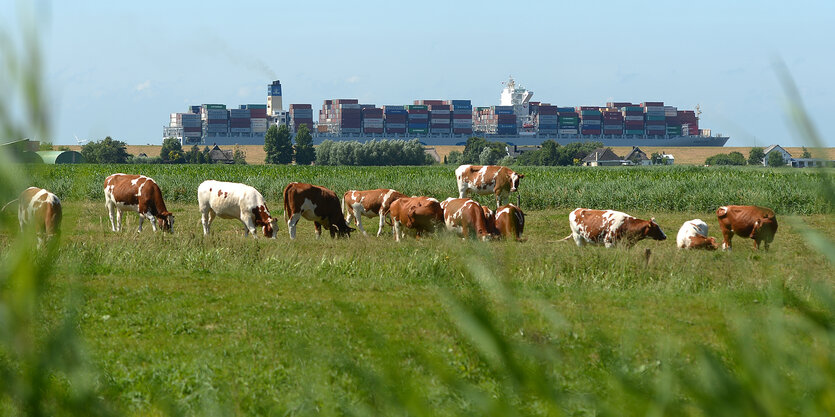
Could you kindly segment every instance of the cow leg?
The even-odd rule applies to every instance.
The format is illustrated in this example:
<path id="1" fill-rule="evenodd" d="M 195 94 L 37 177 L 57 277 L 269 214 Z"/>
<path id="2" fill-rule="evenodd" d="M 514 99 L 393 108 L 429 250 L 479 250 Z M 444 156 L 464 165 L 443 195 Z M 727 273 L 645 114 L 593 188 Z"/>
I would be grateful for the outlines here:
<path id="1" fill-rule="evenodd" d="M 151 225 L 154 232 L 157 232 L 158 230 L 157 224 L 157 220 L 155 216 L 149 212 L 146 212 L 145 215 Z"/>
<path id="2" fill-rule="evenodd" d="M 363 227 L 362 226 L 362 215 L 358 214 L 356 216 L 356 223 L 357 227 L 365 237 L 367 234 Z"/>
<path id="3" fill-rule="evenodd" d="M 117 222 L 116 229 L 117 232 L 121 232 L 122 228 L 122 224 L 123 212 L 121 209 L 117 209 L 116 212 L 116 218 Z"/>
<path id="4" fill-rule="evenodd" d="M 317 222 L 314 221 L 314 226 L 317 240 L 321 238 L 321 224 Z"/>
<path id="5" fill-rule="evenodd" d="M 400 229 L 401 225 L 399 221 L 395 219 L 393 219 L 393 233 L 396 241 L 399 242 L 400 240 L 400 234 L 401 230 Z"/>
<path id="6" fill-rule="evenodd" d="M 116 232 L 115 218 L 116 212 L 115 214 L 116 209 L 115 205 L 108 202 L 106 204 L 106 208 L 108 211 L 109 218 L 111 225 L 111 231 Z"/>
<path id="7" fill-rule="evenodd" d="M 292 215 L 288 221 L 288 231 L 291 239 L 295 239 L 296 235 L 296 228 L 297 224 L 301 217 L 301 213 L 296 213 Z"/>
<path id="8" fill-rule="evenodd" d="M 251 234 L 253 238 L 257 238 L 258 235 L 256 225 L 252 216 L 253 215 L 251 215 L 246 218 L 243 222 L 245 226 L 245 237 Z"/>
<path id="9" fill-rule="evenodd" d="M 386 215 L 384 214 L 382 214 L 382 210 L 381 209 L 381 214 L 379 217 L 379 224 L 378 231 L 376 236 L 379 237 L 381 234 L 384 226 Z"/>
<path id="10" fill-rule="evenodd" d="M 723 236 L 722 250 L 731 250 L 731 240 L 733 236 L 733 232 L 729 230 L 724 230 L 723 228 L 722 232 Z"/>
<path id="11" fill-rule="evenodd" d="M 201 222 L 203 227 L 204 235 L 204 236 L 209 234 L 210 226 L 214 216 L 210 217 L 210 209 L 203 208 L 201 211 Z"/>
<path id="12" fill-rule="evenodd" d="M 760 239 L 753 239 L 754 241 L 754 248 L 755 250 L 759 250 Z"/>

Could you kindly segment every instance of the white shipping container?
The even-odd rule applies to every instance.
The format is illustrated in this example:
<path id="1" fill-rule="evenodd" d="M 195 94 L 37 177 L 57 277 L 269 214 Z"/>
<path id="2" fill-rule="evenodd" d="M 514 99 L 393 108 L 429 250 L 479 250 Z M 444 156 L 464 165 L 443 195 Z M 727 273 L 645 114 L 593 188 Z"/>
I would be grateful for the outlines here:
<path id="1" fill-rule="evenodd" d="M 558 129 L 558 133 L 561 134 L 576 134 L 578 133 L 578 129 Z"/>

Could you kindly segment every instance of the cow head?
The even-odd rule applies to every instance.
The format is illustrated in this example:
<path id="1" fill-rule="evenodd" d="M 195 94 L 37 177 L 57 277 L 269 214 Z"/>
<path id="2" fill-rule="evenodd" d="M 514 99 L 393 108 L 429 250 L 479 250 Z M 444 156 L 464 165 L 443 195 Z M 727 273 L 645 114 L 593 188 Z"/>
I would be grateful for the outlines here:
<path id="1" fill-rule="evenodd" d="M 158 225 L 161 230 L 166 231 L 170 233 L 173 233 L 174 218 L 173 214 L 167 211 L 163 211 L 157 218 Z"/>
<path id="2" fill-rule="evenodd" d="M 330 231 L 331 237 L 337 237 L 341 238 L 345 237 L 350 238 L 351 232 L 357 230 L 347 225 L 343 218 L 343 222 L 336 224 L 332 223 L 330 226 Z"/>
<path id="3" fill-rule="evenodd" d="M 275 238 L 278 230 L 278 223 L 279 219 L 275 218 L 269 217 L 267 222 L 264 224 L 263 229 L 264 236 L 268 238 Z"/>
<path id="4" fill-rule="evenodd" d="M 644 226 L 643 235 L 645 237 L 649 237 L 655 240 L 661 241 L 666 240 L 666 236 L 659 226 L 655 221 L 654 217 Z"/>
<path id="5" fill-rule="evenodd" d="M 705 242 L 704 248 L 708 250 L 714 250 L 718 249 L 718 246 L 714 237 L 710 237 L 706 239 L 706 244 Z"/>
<path id="6" fill-rule="evenodd" d="M 512 172 L 511 177 L 511 187 L 510 191 L 512 192 L 516 192 L 520 184 L 520 180 L 525 177 L 524 176 L 523 174 L 519 174 L 514 172 Z"/>

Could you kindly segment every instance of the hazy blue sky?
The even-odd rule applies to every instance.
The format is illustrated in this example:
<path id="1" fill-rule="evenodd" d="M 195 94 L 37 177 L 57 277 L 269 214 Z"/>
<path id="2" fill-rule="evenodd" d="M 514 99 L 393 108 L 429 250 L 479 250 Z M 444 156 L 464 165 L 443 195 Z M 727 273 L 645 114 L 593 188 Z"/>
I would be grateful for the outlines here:
<path id="1" fill-rule="evenodd" d="M 37 10 L 47 65 L 47 83 L 52 102 L 55 144 L 74 143 L 73 135 L 96 140 L 108 135 L 132 144 L 159 143 L 170 112 L 184 111 L 187 105 L 205 103 L 265 103 L 266 85 L 274 78 L 282 81 L 285 104 L 310 102 L 317 109 L 326 98 L 359 98 L 362 103 L 405 104 L 415 99 L 471 99 L 475 105 L 498 105 L 501 83 L 510 74 L 534 93 L 534 99 L 560 105 L 601 105 L 608 101 L 660 101 L 683 108 L 702 107 L 701 127 L 732 136 L 728 146 L 798 144 L 787 117 L 784 97 L 773 63 L 781 58 L 798 84 L 806 106 L 830 146 L 835 146 L 835 135 L 830 134 L 835 56 L 835 1 L 773 1 L 745 2 L 700 0 L 684 2 L 608 1 L 535 2 L 445 1 L 394 2 L 390 1 L 236 2 L 227 1 L 57 2 Z M 16 19 L 15 0 L 0 4 L 3 25 Z"/>

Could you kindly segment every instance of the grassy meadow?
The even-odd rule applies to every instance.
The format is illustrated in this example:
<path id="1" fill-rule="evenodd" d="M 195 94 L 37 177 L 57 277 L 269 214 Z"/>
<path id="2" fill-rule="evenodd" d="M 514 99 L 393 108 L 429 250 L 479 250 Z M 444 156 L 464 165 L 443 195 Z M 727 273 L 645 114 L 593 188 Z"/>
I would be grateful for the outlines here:
<path id="1" fill-rule="evenodd" d="M 445 235 L 395 244 L 388 226 L 382 238 L 315 239 L 311 222 L 301 221 L 297 241 L 290 241 L 283 223 L 276 240 L 244 238 L 239 221 L 217 219 L 210 237 L 203 237 L 194 194 L 198 183 L 207 177 L 250 182 L 263 191 L 275 216 L 280 215 L 278 194 L 290 178 L 327 185 L 338 191 L 391 185 L 413 194 L 452 196 L 455 186 L 451 168 L 394 168 L 78 166 L 74 167 L 35 167 L 30 173 L 35 184 L 54 190 L 64 201 L 63 235 L 51 258 L 33 338 L 44 337 L 70 313 L 81 338 L 81 355 L 93 365 L 84 379 L 116 414 L 155 415 L 621 415 L 744 415 L 827 414 L 835 391 L 831 326 L 835 303 L 829 304 L 835 266 L 809 244 L 810 230 L 835 237 L 835 215 L 815 191 L 820 177 L 795 170 L 665 168 L 616 170 L 527 169 L 522 191 L 527 214 L 526 242 L 472 242 Z M 702 217 L 719 239 L 715 195 L 764 200 L 777 208 L 780 227 L 770 252 L 754 252 L 751 240 L 736 238 L 733 252 L 678 251 L 674 236 L 683 221 Z M 100 188 L 106 173 L 137 169 L 159 181 L 176 219 L 174 234 L 136 233 L 137 215 L 127 213 L 122 234 L 111 232 Z M 641 218 L 655 217 L 669 237 L 665 242 L 643 241 L 631 249 L 580 248 L 559 240 L 569 233 L 567 215 L 574 206 L 621 208 Z M 0 236 L 5 265 L 15 232 L 13 221 Z M 79 381 L 71 375 L 53 378 L 58 387 L 72 393 Z M 16 409 L 0 397 L 0 414 L 16 414 Z M 693 196 L 668 202 L 663 195 L 682 196 L 687 189 Z M 376 221 L 364 222 L 370 234 L 376 233 Z"/>

